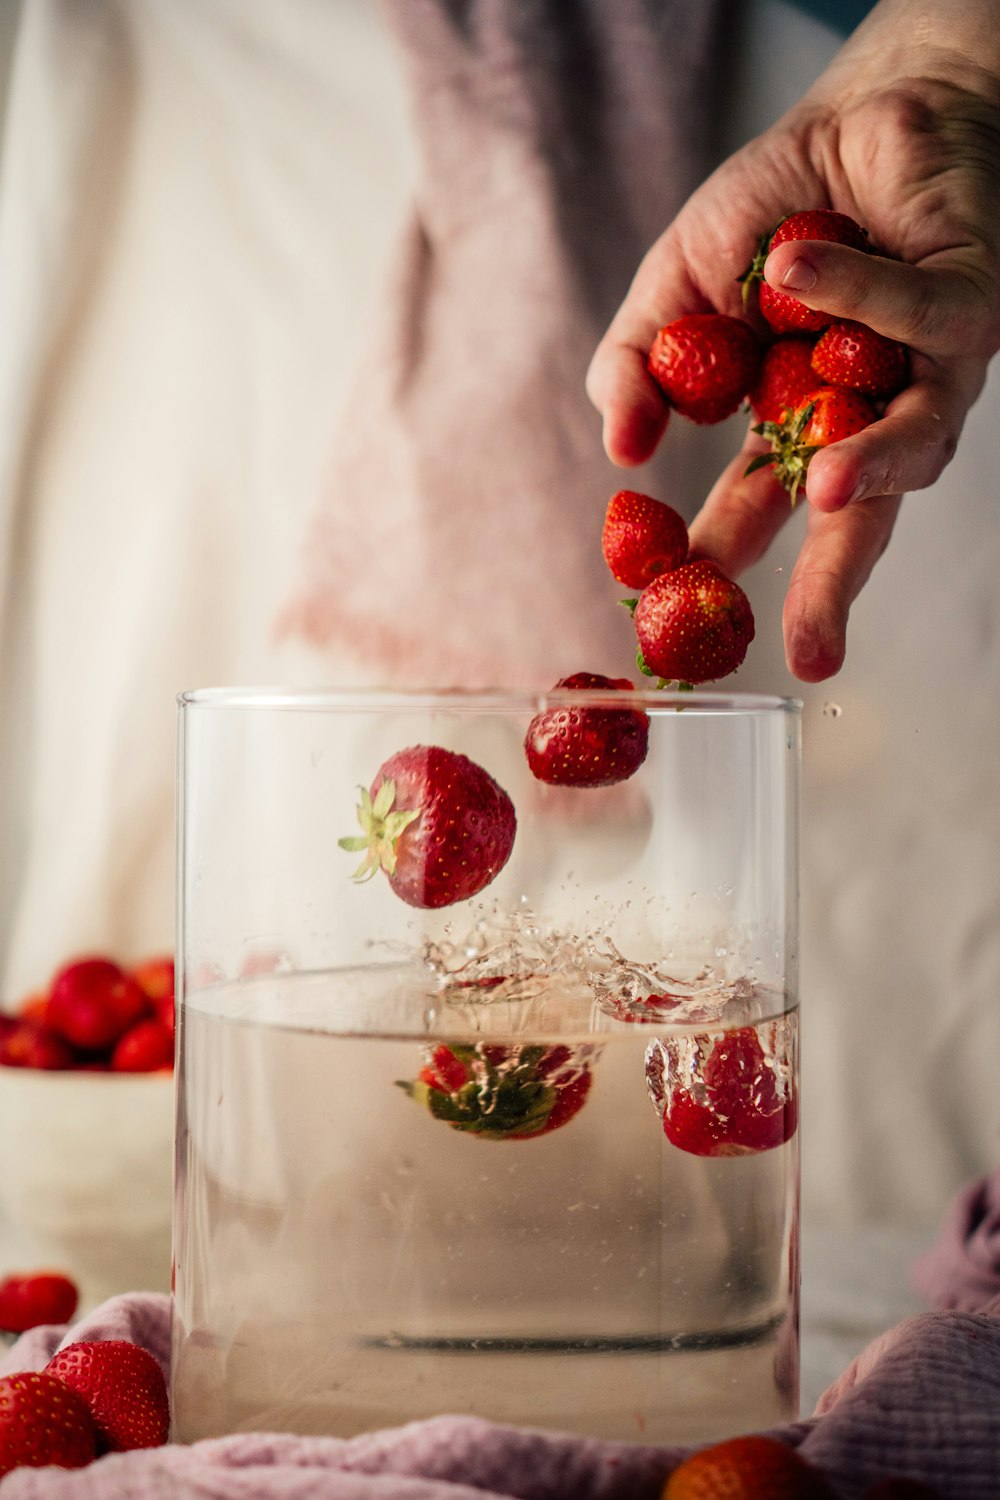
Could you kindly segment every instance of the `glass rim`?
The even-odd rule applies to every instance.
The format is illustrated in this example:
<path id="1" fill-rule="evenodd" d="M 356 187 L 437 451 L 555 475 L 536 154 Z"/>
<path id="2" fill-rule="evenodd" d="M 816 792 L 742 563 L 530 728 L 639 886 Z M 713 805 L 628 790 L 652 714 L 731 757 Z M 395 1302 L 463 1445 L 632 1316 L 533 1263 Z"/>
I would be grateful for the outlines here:
<path id="1" fill-rule="evenodd" d="M 389 713 L 408 711 L 467 713 L 535 713 L 544 707 L 583 703 L 622 704 L 654 712 L 681 708 L 700 713 L 730 715 L 800 715 L 803 705 L 799 698 L 757 693 L 635 688 L 631 691 L 605 689 L 438 689 L 320 688 L 246 686 L 190 689 L 177 693 L 176 700 L 179 710 L 207 709 L 345 713 L 350 712 Z"/>

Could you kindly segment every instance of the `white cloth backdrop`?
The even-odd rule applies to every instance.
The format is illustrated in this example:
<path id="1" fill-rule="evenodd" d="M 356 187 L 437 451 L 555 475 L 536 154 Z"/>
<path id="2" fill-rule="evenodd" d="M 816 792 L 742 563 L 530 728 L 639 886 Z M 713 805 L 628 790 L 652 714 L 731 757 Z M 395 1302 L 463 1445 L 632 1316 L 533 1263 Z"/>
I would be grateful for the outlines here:
<path id="1" fill-rule="evenodd" d="M 344 390 L 413 173 L 400 80 L 376 11 L 363 0 L 102 0 L 30 0 L 22 14 L 8 97 L 0 196 L 0 696 L 2 711 L 0 927 L 3 1002 L 11 1004 L 70 953 L 100 947 L 129 958 L 172 943 L 174 694 L 179 688 L 227 683 L 359 681 L 363 669 L 275 639 L 272 625 L 292 585 Z M 1000 733 L 1000 539 L 993 485 L 1000 401 L 995 377 L 974 412 L 959 456 L 937 488 L 907 500 L 893 544 L 854 611 L 846 669 L 835 682 L 803 692 L 784 669 L 777 622 L 799 521 L 745 581 L 758 615 L 758 640 L 736 686 L 804 696 L 806 769 L 803 830 L 804 1189 L 809 1222 L 935 1221 L 953 1189 L 1000 1158 Z M 729 144 L 762 127 L 801 91 L 837 45 L 832 33 L 772 0 L 740 8 L 743 83 Z M 737 436 L 733 428 L 674 438 L 690 509 Z"/>

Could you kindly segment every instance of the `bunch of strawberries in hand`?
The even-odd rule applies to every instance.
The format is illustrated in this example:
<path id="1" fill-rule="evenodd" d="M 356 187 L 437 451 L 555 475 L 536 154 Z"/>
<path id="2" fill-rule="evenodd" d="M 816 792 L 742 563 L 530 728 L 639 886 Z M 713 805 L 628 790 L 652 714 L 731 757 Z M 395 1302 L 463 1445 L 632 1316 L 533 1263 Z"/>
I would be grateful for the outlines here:
<path id="1" fill-rule="evenodd" d="M 166 1443 L 169 1433 L 169 1403 L 165 1379 L 157 1360 L 147 1349 L 123 1339 L 74 1342 L 58 1350 L 42 1371 L 13 1374 L 0 1379 L 0 1477 L 22 1467 L 82 1468 L 103 1454 L 155 1447 Z"/>
<path id="2" fill-rule="evenodd" d="M 689 314 L 659 330 L 649 353 L 648 368 L 672 407 L 698 423 L 714 423 L 734 414 L 745 400 L 758 421 L 754 430 L 769 440 L 771 450 L 752 461 L 747 471 L 770 465 L 795 502 L 815 451 L 855 434 L 875 421 L 887 402 L 906 386 L 909 374 L 907 349 L 859 322 L 836 319 L 763 282 L 763 266 L 772 248 L 792 240 L 821 240 L 872 253 L 866 233 L 849 215 L 819 208 L 791 214 L 762 239 L 752 263 L 741 278 L 745 306 L 749 306 L 755 291 L 758 310 L 772 338 L 764 345 L 747 321 L 720 314 Z"/>
<path id="3" fill-rule="evenodd" d="M 48 1070 L 110 1071 L 120 1073 L 151 1072 L 172 1069 L 174 1054 L 174 958 L 165 956 L 151 958 L 127 969 L 105 957 L 85 957 L 66 964 L 57 971 L 46 990 L 25 998 L 13 1016 L 0 1016 L 0 1065 Z"/>

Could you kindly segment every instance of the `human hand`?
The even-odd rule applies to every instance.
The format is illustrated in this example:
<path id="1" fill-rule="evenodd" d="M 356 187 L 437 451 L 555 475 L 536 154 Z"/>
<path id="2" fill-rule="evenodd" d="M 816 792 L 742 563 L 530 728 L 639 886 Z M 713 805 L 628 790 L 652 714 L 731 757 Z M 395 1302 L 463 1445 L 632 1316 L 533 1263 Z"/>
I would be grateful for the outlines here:
<path id="1" fill-rule="evenodd" d="M 1000 50 L 994 0 L 882 0 L 798 106 L 725 163 L 697 191 L 645 257 L 591 364 L 586 388 L 604 418 L 604 444 L 613 462 L 627 466 L 648 460 L 664 433 L 669 409 L 645 365 L 656 329 L 686 313 L 712 311 L 742 315 L 738 278 L 751 260 L 759 236 L 791 211 L 827 206 L 848 214 L 868 230 L 876 254 L 825 242 L 785 243 L 765 263 L 766 280 L 837 317 L 861 321 L 910 347 L 911 383 L 887 407 L 881 421 L 815 454 L 808 471 L 806 531 L 785 599 L 783 626 L 788 669 L 805 682 L 834 676 L 844 661 L 848 612 L 889 540 L 904 492 L 933 484 L 954 453 L 966 414 L 983 386 L 989 361 L 1000 346 Z M 750 431 L 740 454 L 726 467 L 691 526 L 692 554 L 709 557 L 733 577 L 762 556 L 790 514 L 789 497 L 767 468 L 745 477 L 748 461 L 768 445 Z"/>

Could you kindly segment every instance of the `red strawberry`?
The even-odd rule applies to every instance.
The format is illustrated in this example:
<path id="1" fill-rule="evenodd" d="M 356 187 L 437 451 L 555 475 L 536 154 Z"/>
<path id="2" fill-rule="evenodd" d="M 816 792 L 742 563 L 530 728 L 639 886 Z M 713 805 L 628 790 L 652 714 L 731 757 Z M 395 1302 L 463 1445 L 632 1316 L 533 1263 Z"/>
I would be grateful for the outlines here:
<path id="1" fill-rule="evenodd" d="M 639 709 L 607 707 L 602 703 L 588 703 L 577 707 L 569 704 L 543 710 L 530 721 L 525 740 L 525 752 L 530 769 L 537 779 L 549 784 L 587 788 L 603 787 L 626 780 L 640 767 L 648 751 L 649 717 Z M 592 690 L 603 694 L 634 690 L 628 679 L 610 679 L 599 674 L 581 672 L 556 682 L 554 691 Z"/>
<path id="2" fill-rule="evenodd" d="M 704 1448 L 685 1459 L 668 1477 L 661 1500 L 834 1500 L 833 1492 L 822 1474 L 802 1456 L 779 1440 L 761 1435 L 744 1435 Z"/>
<path id="3" fill-rule="evenodd" d="M 708 1157 L 753 1154 L 780 1146 L 792 1137 L 797 1126 L 797 1098 L 792 1087 L 782 1093 L 775 1070 L 769 1065 L 754 1027 L 742 1027 L 715 1040 L 697 1079 L 699 1098 L 685 1081 L 670 1086 L 670 1067 L 665 1065 L 661 1050 L 653 1051 L 647 1064 L 647 1083 L 658 1110 L 662 1110 L 663 1131 L 675 1146 L 691 1154 Z"/>
<path id="4" fill-rule="evenodd" d="M 173 1002 L 175 991 L 175 967 L 173 955 L 165 955 L 147 959 L 136 965 L 129 971 L 129 975 L 138 985 L 152 1005 L 158 1009 L 169 1001 Z"/>
<path id="5" fill-rule="evenodd" d="M 26 1372 L 0 1378 L 0 1478 L 19 1467 L 43 1467 L 52 1465 L 68 1469 L 81 1468 L 93 1460 L 96 1454 L 95 1427 L 89 1408 L 79 1395 L 47 1373 Z"/>
<path id="6" fill-rule="evenodd" d="M 62 1324 L 71 1321 L 78 1304 L 78 1289 L 69 1278 L 59 1273 L 39 1272 L 26 1275 L 10 1275 L 0 1281 L 0 1330 L 11 1333 L 20 1333 L 44 1324 Z"/>
<path id="7" fill-rule="evenodd" d="M 754 634 L 754 621 L 750 603 L 742 589 L 723 575 L 713 563 L 703 560 L 687 564 L 654 580 L 639 596 L 633 617 L 640 650 L 642 669 L 664 680 L 695 684 L 718 679 L 735 670 L 742 662 Z"/>
<path id="8" fill-rule="evenodd" d="M 877 399 L 889 399 L 905 386 L 908 374 L 908 360 L 905 346 L 883 336 L 861 323 L 844 320 L 832 323 L 821 336 L 813 349 L 811 362 L 814 372 L 826 383 L 864 392 Z"/>
<path id="9" fill-rule="evenodd" d="M 120 1037 L 114 1048 L 111 1059 L 111 1070 L 119 1072 L 150 1072 L 172 1067 L 174 1058 L 174 1031 L 162 1020 L 157 1017 L 151 1017 L 138 1022 Z"/>
<path id="10" fill-rule="evenodd" d="M 74 1053 L 62 1038 L 46 1028 L 27 1021 L 17 1020 L 0 1030 L 0 1065 L 48 1070 L 63 1070 L 74 1066 Z"/>
<path id="11" fill-rule="evenodd" d="M 138 984 L 115 963 L 103 958 L 88 958 L 68 964 L 57 973 L 51 985 L 46 1015 L 47 1026 L 81 1051 L 99 1051 L 113 1044 L 136 1021 L 149 1012 L 150 1005 Z"/>
<path id="12" fill-rule="evenodd" d="M 439 908 L 470 898 L 490 883 L 509 859 L 516 831 L 516 814 L 509 796 L 482 767 L 463 755 L 437 746 L 415 746 L 396 753 L 381 766 L 368 792 L 363 789 L 357 816 L 363 835 L 339 840 L 340 847 L 350 851 L 365 851 L 365 857 L 354 878 L 361 881 L 383 869 L 394 892 L 406 903 L 419 908 Z"/>
<path id="13" fill-rule="evenodd" d="M 773 288 L 763 280 L 763 267 L 769 253 L 779 244 L 793 240 L 834 242 L 861 250 L 870 249 L 865 231 L 849 216 L 830 210 L 803 210 L 787 216 L 773 232 L 764 236 L 748 271 L 741 278 L 745 303 L 753 284 L 759 283 L 759 306 L 762 314 L 772 328 L 779 333 L 802 332 L 818 332 L 831 322 L 831 315 L 808 307 L 792 295 Z"/>
<path id="14" fill-rule="evenodd" d="M 787 412 L 797 410 L 821 382 L 812 365 L 813 344 L 809 339 L 789 337 L 777 340 L 765 350 L 757 377 L 749 393 L 749 403 L 754 414 L 759 422 L 770 421 L 779 423 Z"/>
<path id="15" fill-rule="evenodd" d="M 684 563 L 688 548 L 687 526 L 681 516 L 669 506 L 645 494 L 622 489 L 612 497 L 608 505 L 602 533 L 602 553 L 615 580 L 631 588 L 642 589 L 661 573 L 674 569 Z"/>
<path id="16" fill-rule="evenodd" d="M 780 423 L 762 422 L 754 430 L 771 440 L 771 452 L 757 457 L 748 466 L 745 473 L 749 474 L 762 467 L 772 465 L 782 485 L 789 491 L 793 508 L 814 452 L 859 432 L 876 420 L 876 411 L 861 393 L 834 386 L 819 386 L 796 412 L 788 414 Z"/>
<path id="17" fill-rule="evenodd" d="M 682 317 L 658 331 L 648 357 L 649 372 L 661 387 L 673 407 L 696 423 L 711 424 L 722 420 L 736 411 L 754 381 L 760 357 L 760 345 L 748 323 L 722 314 L 693 314 Z"/>
<path id="18" fill-rule="evenodd" d="M 158 1446 L 167 1441 L 169 1426 L 169 1406 L 166 1384 L 160 1367 L 152 1353 L 124 1339 L 73 1343 L 58 1351 L 44 1368 L 47 1374 L 55 1377 L 81 1397 L 90 1409 L 97 1432 L 99 1452 L 120 1451 Z"/>
<path id="19" fill-rule="evenodd" d="M 444 1043 L 435 1046 L 416 1081 L 400 1081 L 399 1086 L 434 1116 L 455 1129 L 488 1140 L 523 1140 L 546 1135 L 566 1124 L 582 1109 L 592 1084 L 588 1059 L 575 1056 L 568 1046 L 556 1046 Z"/>

